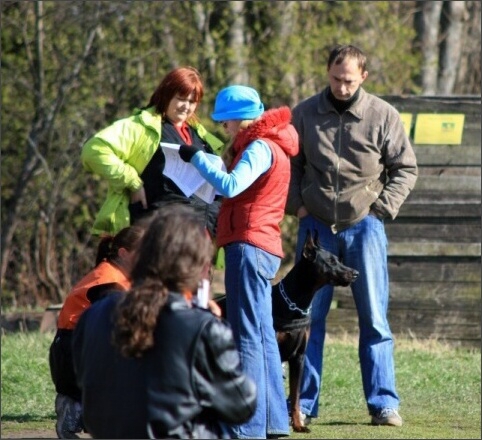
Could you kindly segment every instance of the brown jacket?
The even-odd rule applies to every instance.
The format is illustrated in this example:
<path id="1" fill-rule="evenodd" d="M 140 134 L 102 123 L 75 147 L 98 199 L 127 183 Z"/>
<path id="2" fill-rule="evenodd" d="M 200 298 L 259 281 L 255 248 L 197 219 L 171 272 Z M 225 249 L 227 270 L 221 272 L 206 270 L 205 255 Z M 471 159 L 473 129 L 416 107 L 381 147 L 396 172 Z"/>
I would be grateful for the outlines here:
<path id="1" fill-rule="evenodd" d="M 414 187 L 418 173 L 415 155 L 409 139 L 405 133 L 402 122 L 396 109 L 385 101 L 360 89 L 358 100 L 340 116 L 328 98 L 328 87 L 320 93 L 298 104 L 293 110 L 293 123 L 299 135 L 300 151 L 291 161 L 291 179 L 286 214 L 296 215 L 299 208 L 304 205 L 310 214 L 336 232 L 351 226 L 363 219 L 370 211 L 380 218 L 389 217 L 395 219 L 402 204 Z"/>

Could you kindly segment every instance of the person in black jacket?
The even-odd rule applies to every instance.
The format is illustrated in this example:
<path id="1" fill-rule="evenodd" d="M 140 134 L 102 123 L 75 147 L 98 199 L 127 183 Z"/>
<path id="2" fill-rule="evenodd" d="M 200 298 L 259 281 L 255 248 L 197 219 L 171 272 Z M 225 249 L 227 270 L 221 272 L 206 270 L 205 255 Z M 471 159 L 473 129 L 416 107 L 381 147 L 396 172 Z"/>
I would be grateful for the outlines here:
<path id="1" fill-rule="evenodd" d="M 226 424 L 243 423 L 251 417 L 256 407 L 256 384 L 242 373 L 238 353 L 229 324 L 198 303 L 198 287 L 201 283 L 206 289 L 213 249 L 211 239 L 193 209 L 185 205 L 172 205 L 156 211 L 149 223 L 134 257 L 134 265 L 131 273 L 132 287 L 129 291 L 114 293 L 95 303 L 81 315 L 73 336 L 73 361 L 82 397 L 84 424 L 93 438 L 228 438 Z"/>

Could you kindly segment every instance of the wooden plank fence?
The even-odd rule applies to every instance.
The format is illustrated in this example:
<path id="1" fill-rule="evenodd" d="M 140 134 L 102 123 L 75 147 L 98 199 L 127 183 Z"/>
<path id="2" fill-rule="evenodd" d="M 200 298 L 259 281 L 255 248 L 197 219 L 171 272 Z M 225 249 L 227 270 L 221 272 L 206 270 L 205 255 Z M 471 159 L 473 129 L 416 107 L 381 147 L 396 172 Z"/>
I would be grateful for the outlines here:
<path id="1" fill-rule="evenodd" d="M 411 114 L 410 138 L 416 154 L 419 168 L 419 177 L 415 188 L 402 207 L 398 216 L 394 221 L 386 221 L 386 229 L 389 242 L 389 259 L 390 291 L 389 318 L 394 334 L 411 335 L 419 339 L 436 338 L 453 344 L 480 348 L 481 338 L 481 109 L 481 96 L 428 97 L 410 96 L 382 96 L 402 113 Z M 416 144 L 413 138 L 418 114 L 465 114 L 461 144 Z M 336 288 L 332 308 L 328 316 L 327 333 L 358 333 L 358 327 L 356 311 L 349 288 Z"/>
<path id="2" fill-rule="evenodd" d="M 481 135 L 481 96 L 428 97 L 408 96 L 382 96 L 402 113 L 412 114 L 410 137 L 416 153 L 419 167 L 419 177 L 415 188 L 401 209 L 396 221 L 386 221 L 386 228 L 389 241 L 389 257 L 390 293 L 389 318 L 394 335 L 410 335 L 420 339 L 435 338 L 454 344 L 480 348 L 481 338 Z M 417 121 L 417 114 L 465 114 L 461 144 L 418 144 L 414 142 L 414 132 Z M 356 312 L 350 289 L 337 287 L 327 324 L 327 333 L 358 334 L 358 325 Z M 42 317 L 19 314 L 8 319 L 2 319 L 2 331 L 29 329 L 53 330 L 59 306 L 52 306 Z M 223 292 L 223 273 L 217 273 L 219 279 L 213 286 L 215 292 Z"/>

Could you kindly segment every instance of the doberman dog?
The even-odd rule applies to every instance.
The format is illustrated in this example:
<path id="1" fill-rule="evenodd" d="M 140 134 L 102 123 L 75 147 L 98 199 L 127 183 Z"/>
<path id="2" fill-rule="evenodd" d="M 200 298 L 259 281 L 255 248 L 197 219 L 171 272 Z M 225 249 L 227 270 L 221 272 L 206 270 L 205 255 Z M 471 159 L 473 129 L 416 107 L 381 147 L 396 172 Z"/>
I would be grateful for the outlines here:
<path id="1" fill-rule="evenodd" d="M 326 284 L 331 284 L 335 286 L 347 286 L 356 280 L 358 276 L 357 271 L 342 264 L 336 256 L 322 248 L 315 233 L 314 239 L 309 232 L 305 241 L 301 258 L 280 282 L 272 286 L 272 311 L 275 331 L 282 362 L 288 362 L 289 368 L 289 393 L 291 424 L 295 432 L 310 432 L 301 419 L 300 404 L 300 387 L 306 348 L 310 331 L 311 313 L 311 305 L 315 292 Z M 225 295 L 216 299 L 225 317 L 226 299 Z"/>

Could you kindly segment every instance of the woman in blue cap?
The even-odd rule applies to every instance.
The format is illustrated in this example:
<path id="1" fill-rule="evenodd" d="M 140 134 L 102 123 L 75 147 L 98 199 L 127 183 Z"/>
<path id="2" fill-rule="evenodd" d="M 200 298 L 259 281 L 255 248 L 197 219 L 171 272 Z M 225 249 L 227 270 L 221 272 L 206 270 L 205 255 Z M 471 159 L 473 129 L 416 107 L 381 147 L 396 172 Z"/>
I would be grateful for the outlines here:
<path id="1" fill-rule="evenodd" d="M 221 123 L 232 139 L 223 156 L 228 172 L 215 168 L 201 150 L 193 146 L 181 145 L 179 152 L 182 159 L 193 164 L 204 178 L 224 197 L 222 202 L 218 219 L 217 245 L 225 248 L 225 278 L 227 318 L 231 325 L 240 354 L 242 367 L 245 373 L 254 379 L 258 388 L 257 410 L 248 422 L 232 427 L 232 435 L 236 438 L 274 438 L 289 435 L 289 420 L 286 405 L 280 357 L 273 326 L 271 304 L 271 282 L 278 270 L 283 256 L 280 223 L 283 218 L 290 177 L 290 157 L 298 153 L 298 135 L 291 123 L 291 110 L 286 107 L 265 111 L 256 89 L 241 85 L 234 85 L 222 89 L 217 95 L 212 119 Z"/>

